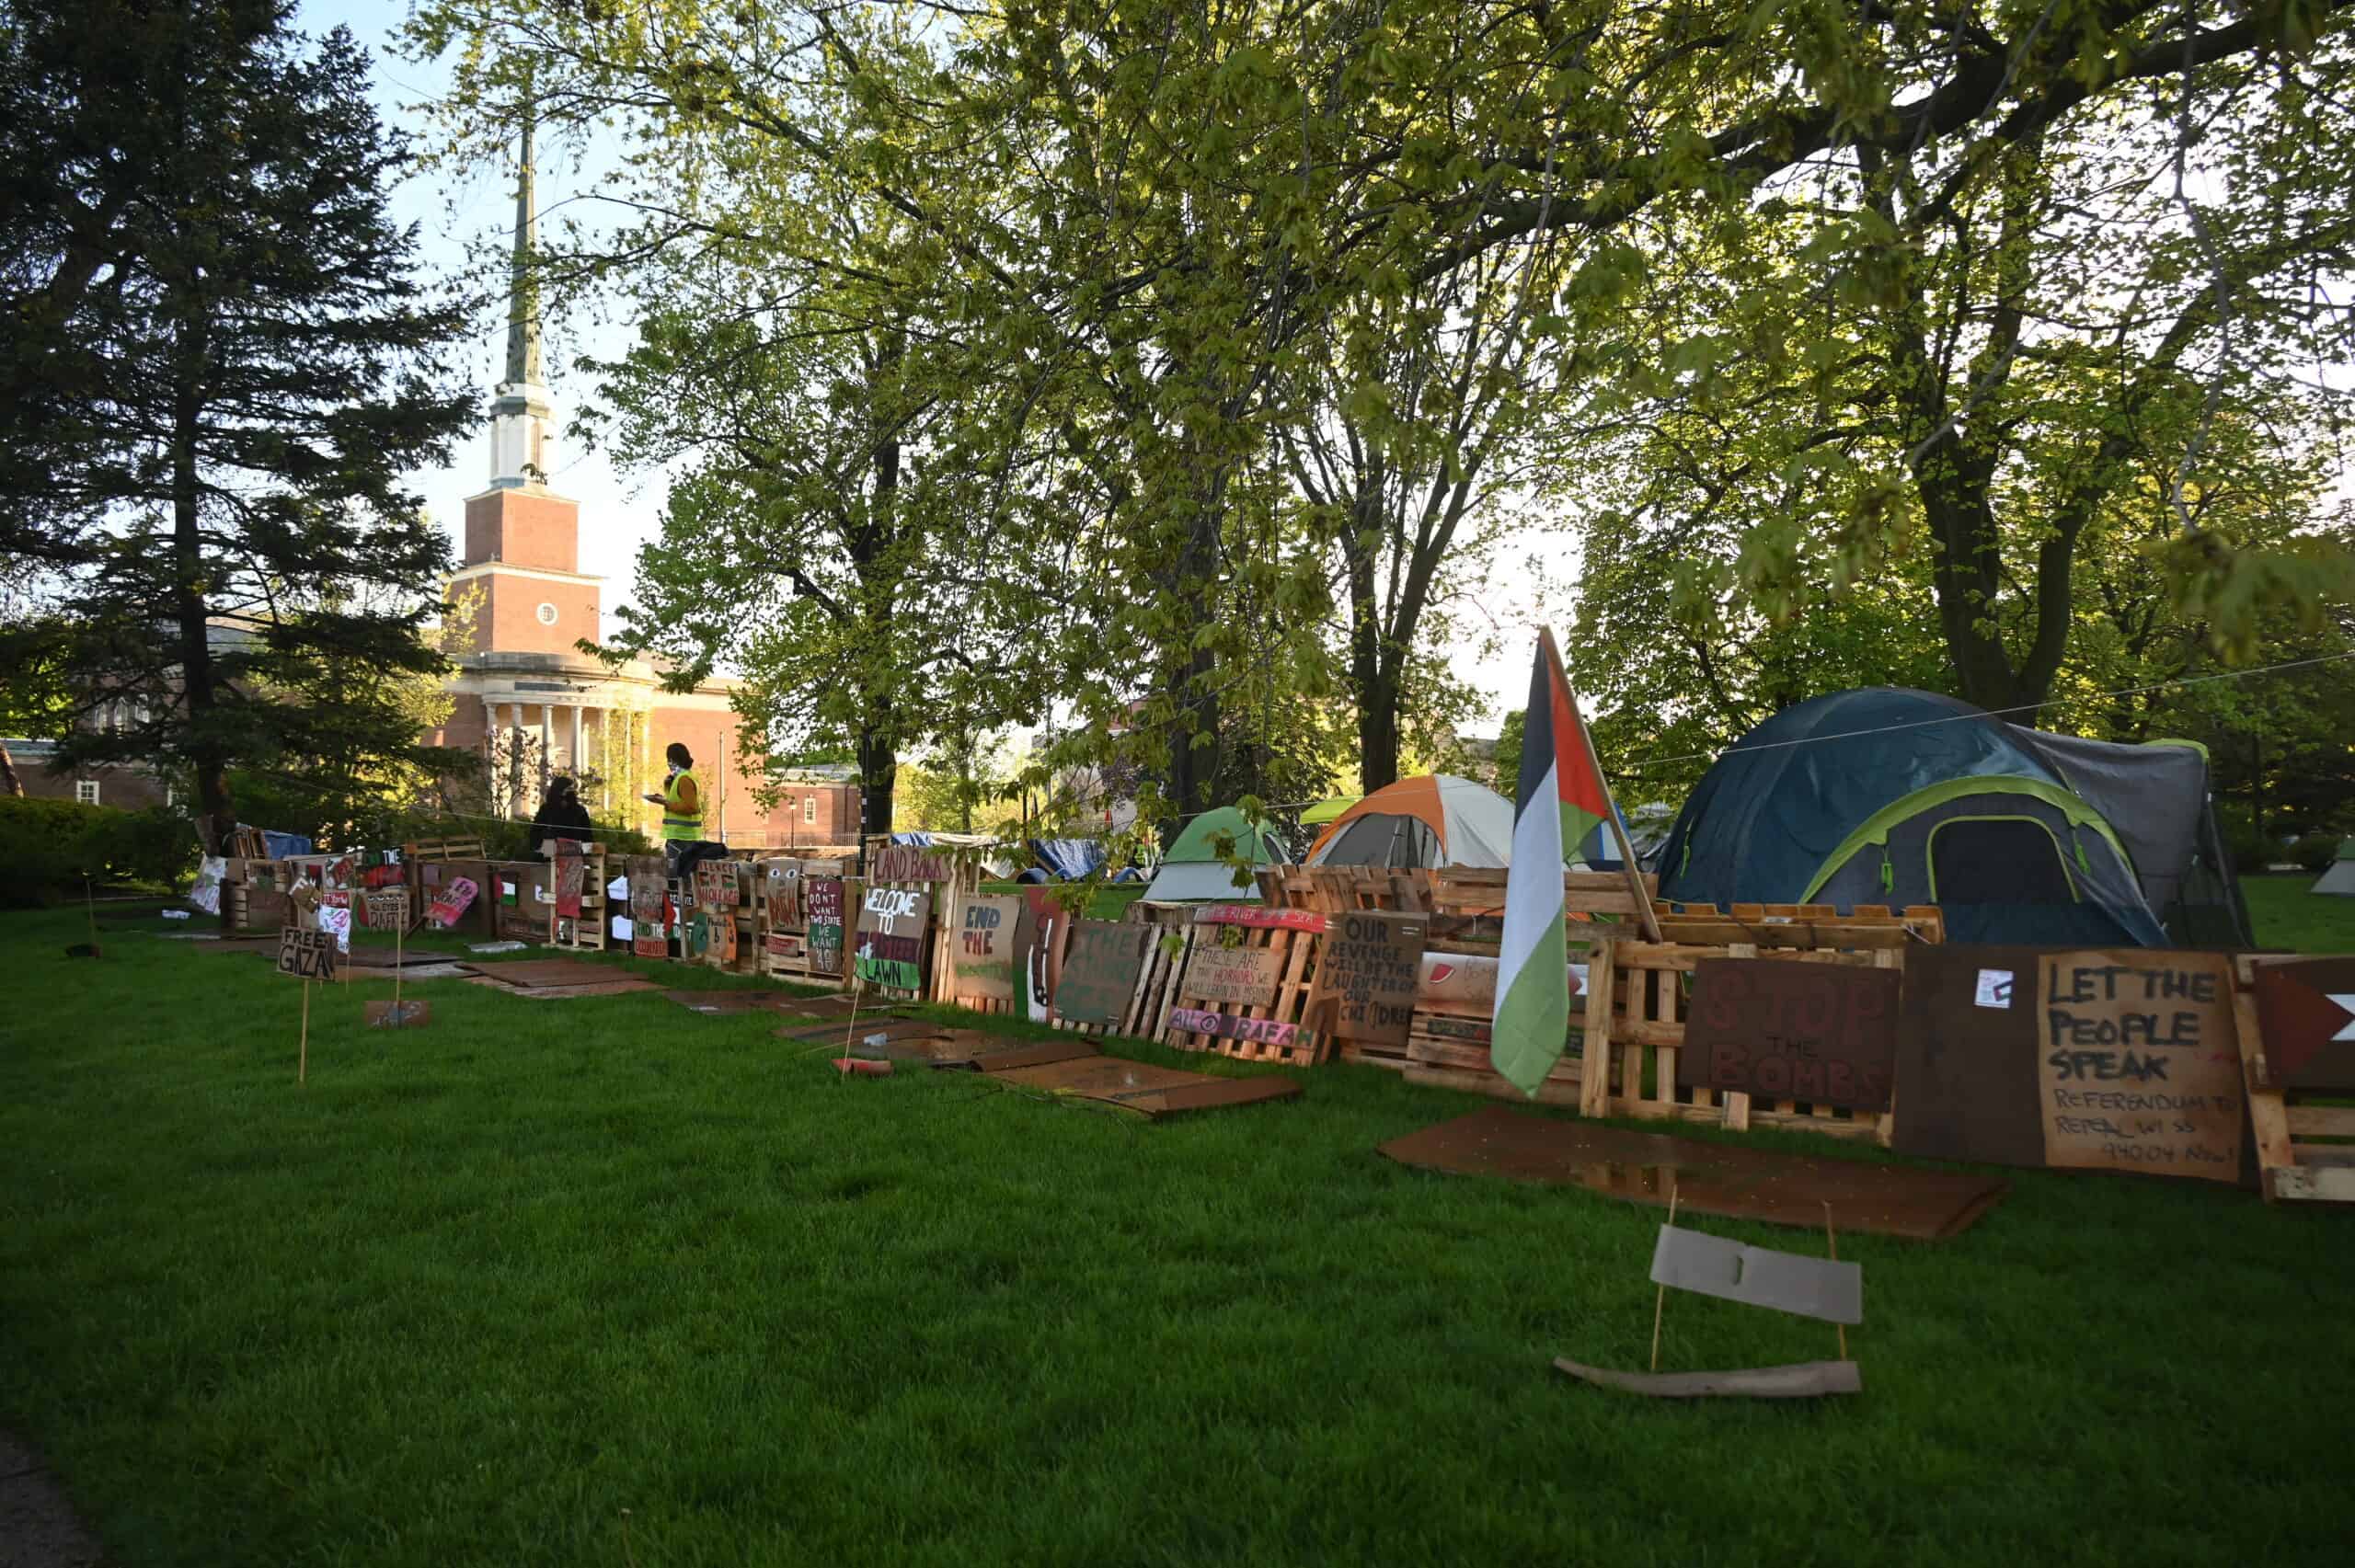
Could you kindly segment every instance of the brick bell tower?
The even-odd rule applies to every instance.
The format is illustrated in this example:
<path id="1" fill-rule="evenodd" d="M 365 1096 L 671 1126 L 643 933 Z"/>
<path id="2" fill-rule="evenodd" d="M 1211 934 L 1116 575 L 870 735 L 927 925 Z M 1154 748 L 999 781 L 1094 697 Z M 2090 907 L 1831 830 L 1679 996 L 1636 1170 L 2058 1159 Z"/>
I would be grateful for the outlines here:
<path id="1" fill-rule="evenodd" d="M 531 114 L 527 109 L 522 131 L 505 374 L 491 406 L 490 487 L 465 500 L 463 561 L 452 582 L 453 594 L 481 593 L 474 642 L 476 652 L 571 654 L 577 640 L 599 635 L 602 578 L 579 573 L 579 503 L 546 486 L 553 454 L 551 396 L 543 381 L 538 287 L 534 268 L 536 225 Z"/>

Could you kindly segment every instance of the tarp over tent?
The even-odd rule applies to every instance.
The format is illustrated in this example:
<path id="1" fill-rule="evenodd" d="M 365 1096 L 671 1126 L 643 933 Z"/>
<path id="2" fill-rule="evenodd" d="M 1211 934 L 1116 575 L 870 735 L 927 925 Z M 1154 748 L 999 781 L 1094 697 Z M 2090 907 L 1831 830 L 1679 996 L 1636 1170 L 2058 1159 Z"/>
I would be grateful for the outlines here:
<path id="1" fill-rule="evenodd" d="M 1403 779 L 1366 795 L 1334 820 L 1315 841 L 1303 863 L 1308 866 L 1337 865 L 1504 867 L 1510 859 L 1513 816 L 1512 804 L 1486 786 L 1455 776 L 1433 774 Z"/>
<path id="2" fill-rule="evenodd" d="M 1260 898 L 1255 881 L 1235 887 L 1235 868 L 1219 858 L 1220 840 L 1228 839 L 1235 853 L 1258 864 L 1281 864 L 1287 859 L 1274 838 L 1264 830 L 1255 830 L 1239 808 L 1225 806 L 1199 814 L 1180 831 L 1144 893 L 1146 899 L 1174 901 L 1204 900 L 1255 902 Z"/>
<path id="3" fill-rule="evenodd" d="M 1949 941 L 2035 944 L 2248 945 L 2247 917 L 2227 867 L 2210 807 L 2205 753 L 2187 742 L 2126 746 L 2048 734 L 2005 722 L 1964 701 L 1917 691 L 1876 687 L 1820 697 L 1774 715 L 1720 757 L 1688 799 L 1660 854 L 1661 898 L 1674 901 L 1941 905 Z"/>

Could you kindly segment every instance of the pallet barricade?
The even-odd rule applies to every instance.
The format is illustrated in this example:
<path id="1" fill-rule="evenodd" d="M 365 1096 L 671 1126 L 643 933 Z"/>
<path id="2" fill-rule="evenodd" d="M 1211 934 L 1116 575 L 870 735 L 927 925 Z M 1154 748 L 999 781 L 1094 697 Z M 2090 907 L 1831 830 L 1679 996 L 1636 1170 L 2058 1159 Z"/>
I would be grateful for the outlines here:
<path id="1" fill-rule="evenodd" d="M 2266 1200 L 2355 1202 L 2355 1105 L 2344 1103 L 2355 1094 L 2355 1072 L 2347 1071 L 2354 1053 L 2330 1052 L 2345 1031 L 2355 1028 L 2355 1011 L 2347 1004 L 2355 991 L 2334 989 L 2349 985 L 2347 960 L 2241 956 L 2234 963 L 2234 1014 L 2256 1161 Z M 2319 1018 L 2292 1019 L 2277 1012 L 2261 1024 L 2259 996 L 2265 970 L 2275 966 L 2310 967 L 2324 976 L 2313 988 L 2330 1001 Z M 2321 1072 L 2287 1066 L 2298 1055 L 2320 1059 L 2336 1066 Z M 2313 1086 L 2296 1087 L 2284 1080 L 2306 1079 Z M 2321 1052 L 2313 1048 L 2316 1036 L 2326 1040 Z M 2268 1038 L 2262 1030 L 2270 1024 L 2279 1038 Z"/>
<path id="2" fill-rule="evenodd" d="M 1054 1030 L 1100 1038 L 1115 1035 L 1149 1041 L 1162 1036 L 1170 1007 L 1176 1005 L 1193 912 L 1197 906 L 1189 903 L 1132 901 L 1120 918 L 1120 923 L 1151 927 L 1138 977 L 1118 1022 L 1110 1024 L 1074 1021 L 1051 1011 L 1048 1025 Z M 1073 922 L 1066 921 L 1056 926 L 1056 948 L 1049 962 L 1059 967 L 1069 945 Z"/>
<path id="3" fill-rule="evenodd" d="M 1400 1070 L 1413 1082 L 1521 1096 L 1494 1073 L 1488 1062 L 1498 956 L 1500 949 L 1507 873 L 1499 868 L 1399 869 L 1373 867 L 1315 868 L 1282 867 L 1260 873 L 1263 898 L 1334 916 L 1353 909 L 1423 913 L 1429 921 L 1421 975 L 1408 1039 L 1402 1047 L 1342 1044 L 1338 1059 Z M 1580 984 L 1592 944 L 1623 929 L 1615 922 L 1634 918 L 1635 905 L 1625 878 L 1617 873 L 1564 872 L 1570 981 Z M 1567 1051 L 1536 1097 L 1544 1103 L 1578 1104 L 1578 1058 Z M 1582 996 L 1573 991 L 1572 1027 L 1582 1015 Z"/>
<path id="4" fill-rule="evenodd" d="M 1327 920 L 1322 911 L 1262 905 L 1207 905 L 1191 910 L 1171 1005 L 1166 1011 L 1162 1032 L 1166 1043 L 1181 1049 L 1214 1051 L 1242 1060 L 1309 1067 L 1326 1059 L 1330 1037 L 1311 1027 L 1307 1013 L 1316 939 L 1325 933 Z"/>

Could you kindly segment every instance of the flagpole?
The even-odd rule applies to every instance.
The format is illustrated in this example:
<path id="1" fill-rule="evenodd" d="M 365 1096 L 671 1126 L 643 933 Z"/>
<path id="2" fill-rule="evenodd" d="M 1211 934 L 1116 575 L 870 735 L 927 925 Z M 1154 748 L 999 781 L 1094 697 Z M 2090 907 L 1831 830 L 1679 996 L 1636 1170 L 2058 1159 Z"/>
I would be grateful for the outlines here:
<path id="1" fill-rule="evenodd" d="M 1646 940 L 1658 943 L 1663 938 L 1650 894 L 1627 836 L 1607 779 L 1602 769 L 1574 691 L 1568 681 L 1549 626 L 1539 626 L 1539 642 L 1553 674 L 1570 705 L 1576 729 L 1594 779 L 1603 785 L 1608 825 L 1620 848 L 1622 864 L 1637 920 Z"/>

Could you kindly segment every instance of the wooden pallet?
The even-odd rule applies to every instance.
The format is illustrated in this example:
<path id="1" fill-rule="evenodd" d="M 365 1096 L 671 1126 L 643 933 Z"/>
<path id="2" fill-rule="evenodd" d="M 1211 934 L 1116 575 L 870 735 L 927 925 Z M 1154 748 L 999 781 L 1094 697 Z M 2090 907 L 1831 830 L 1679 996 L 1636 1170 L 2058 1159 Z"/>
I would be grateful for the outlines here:
<path id="1" fill-rule="evenodd" d="M 1241 1060 L 1302 1067 L 1316 1065 L 1329 1053 L 1330 1038 L 1307 1025 L 1306 1018 L 1317 938 L 1322 934 L 1324 916 L 1317 911 L 1258 909 L 1269 913 L 1295 913 L 1316 922 L 1313 929 L 1243 923 L 1256 910 L 1254 906 L 1209 906 L 1195 911 L 1187 932 L 1170 1005 L 1164 1013 L 1163 1039 L 1178 1049 L 1213 1052 Z M 1211 944 L 1230 942 L 1246 948 L 1271 949 L 1281 954 L 1280 976 L 1271 1003 L 1246 1005 L 1212 1000 L 1188 987 L 1196 952 Z M 1272 1026 L 1283 1032 L 1283 1038 L 1249 1039 L 1179 1027 L 1180 1009 L 1205 1012 Z"/>
<path id="2" fill-rule="evenodd" d="M 423 861 L 485 860 L 488 858 L 482 840 L 477 837 L 410 841 L 402 846 L 403 860 L 411 862 Z"/>
<path id="3" fill-rule="evenodd" d="M 1777 959 L 1901 968 L 1907 947 L 1944 939 L 1942 914 L 1935 907 L 1916 906 L 1899 911 L 1867 905 L 1843 916 L 1826 907 L 1734 905 L 1723 912 L 1694 910 L 1662 914 L 1663 943 L 1615 940 L 1597 945 L 1589 970 L 1589 1000 L 1609 994 L 1612 1006 L 1588 1008 L 1580 1070 L 1580 1109 L 1587 1115 L 1715 1122 L 1735 1131 L 1757 1125 L 1797 1128 L 1889 1144 L 1894 1112 L 1865 1112 L 1787 1100 L 1759 1107 L 1748 1094 L 1677 1085 L 1677 1067 L 1684 1033 L 1689 977 L 1699 961 L 1717 957 Z"/>
<path id="4" fill-rule="evenodd" d="M 2275 1082 L 2267 1060 L 2254 988 L 2257 969 L 2269 959 L 2243 955 L 2235 960 L 2234 1005 L 2238 1045 L 2262 1190 L 2268 1202 L 2308 1201 L 2355 1202 L 2355 1142 L 2316 1140 L 2355 1140 L 2355 1105 L 2318 1103 L 2316 1092 L 2285 1088 Z M 2332 1092 L 2329 1098 L 2347 1099 L 2347 1093 Z"/>

